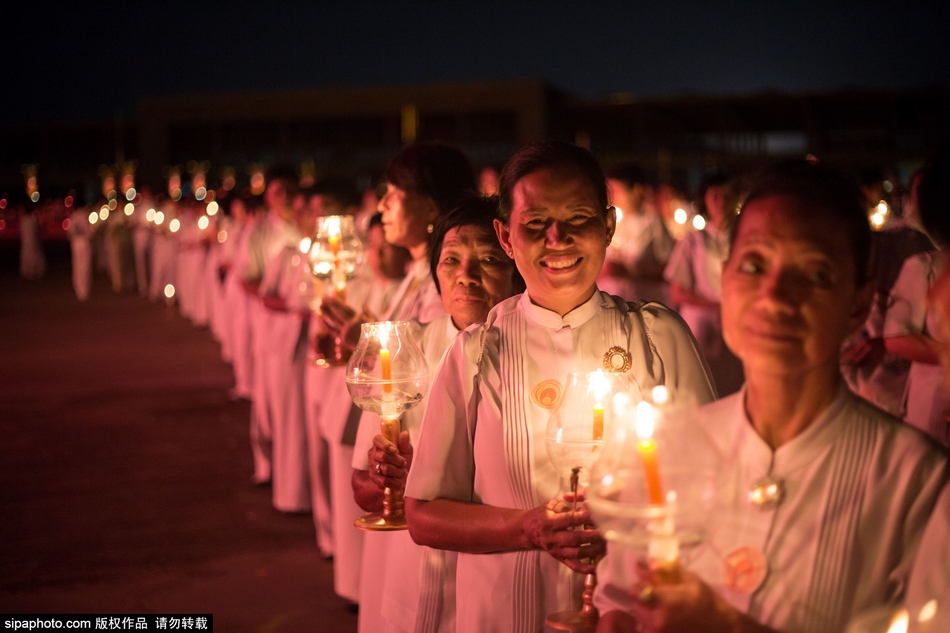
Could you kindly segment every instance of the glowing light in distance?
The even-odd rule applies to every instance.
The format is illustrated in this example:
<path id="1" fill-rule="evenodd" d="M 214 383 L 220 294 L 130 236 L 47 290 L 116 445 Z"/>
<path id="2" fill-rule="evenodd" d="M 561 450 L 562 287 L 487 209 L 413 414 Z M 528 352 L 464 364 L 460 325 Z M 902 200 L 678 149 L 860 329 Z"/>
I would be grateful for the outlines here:
<path id="1" fill-rule="evenodd" d="M 130 188 L 126 190 L 125 196 L 128 201 L 132 201 L 136 196 L 136 190 L 134 187 L 130 187 Z"/>
<path id="2" fill-rule="evenodd" d="M 882 228 L 885 222 L 885 216 L 879 212 L 875 212 L 875 213 L 871 215 L 870 220 L 872 228 L 878 229 Z"/>
<path id="3" fill-rule="evenodd" d="M 71 222 L 69 218 L 65 218 L 62 223 L 62 227 L 64 231 L 68 231 L 71 225 Z"/>
<path id="4" fill-rule="evenodd" d="M 173 201 L 178 201 L 182 198 L 181 197 L 182 194 L 180 189 L 175 189 L 172 193 L 171 197 Z"/>
<path id="5" fill-rule="evenodd" d="M 688 215 L 684 208 L 677 208 L 674 212 L 673 216 L 674 220 L 677 224 L 685 224 L 688 219 Z"/>
<path id="6" fill-rule="evenodd" d="M 206 197 L 207 193 L 207 188 L 203 187 L 198 187 L 195 191 L 195 198 L 200 201 Z"/>
<path id="7" fill-rule="evenodd" d="M 0 200 L 0 209 L 5 209 L 7 205 L 7 199 L 5 198 L 1 199 Z"/>
<path id="8" fill-rule="evenodd" d="M 105 207 L 100 210 L 99 214 L 99 218 L 104 221 L 107 220 L 110 214 L 110 210 L 106 207 Z"/>
<path id="9" fill-rule="evenodd" d="M 133 214 L 134 210 L 134 205 L 130 202 L 125 205 L 124 209 L 124 213 L 126 216 L 130 216 Z"/>
<path id="10" fill-rule="evenodd" d="M 171 284 L 167 284 L 164 289 L 164 296 L 169 299 L 173 298 L 175 294 L 175 287 Z"/>
<path id="11" fill-rule="evenodd" d="M 932 599 L 925 604 L 921 609 L 918 616 L 918 622 L 924 623 L 933 619 L 937 612 L 938 605 L 936 600 Z"/>
<path id="12" fill-rule="evenodd" d="M 64 206 L 69 207 L 73 205 L 74 200 L 73 196 L 69 195 L 64 199 Z"/>
<path id="13" fill-rule="evenodd" d="M 697 230 L 702 230 L 706 227 L 706 222 L 704 218 L 699 215 L 695 215 L 692 222 L 693 227 Z"/>
<path id="14" fill-rule="evenodd" d="M 150 208 L 146 213 L 146 220 L 150 222 L 154 221 L 156 215 L 156 211 L 152 208 Z"/>
<path id="15" fill-rule="evenodd" d="M 155 214 L 154 219 L 156 225 L 161 225 L 164 221 L 165 217 L 163 212 L 160 211 Z"/>
<path id="16" fill-rule="evenodd" d="M 227 239 L 227 231 L 223 229 L 222 229 L 218 231 L 217 236 L 217 241 L 220 243 L 224 243 Z"/>
<path id="17" fill-rule="evenodd" d="M 207 204 L 206 212 L 208 216 L 213 216 L 217 213 L 219 209 L 219 205 L 216 201 L 212 201 Z"/>
<path id="18" fill-rule="evenodd" d="M 94 225 L 95 224 L 99 221 L 99 217 L 97 213 L 93 211 L 94 212 L 90 212 L 88 219 L 90 224 Z"/>
<path id="19" fill-rule="evenodd" d="M 882 188 L 883 188 L 885 192 L 890 193 L 893 191 L 893 183 L 889 180 L 885 180 L 882 184 Z"/>
<path id="20" fill-rule="evenodd" d="M 174 233 L 178 231 L 180 228 L 180 221 L 176 218 L 177 219 L 172 219 L 169 224 L 169 230 Z"/>
<path id="21" fill-rule="evenodd" d="M 31 194 L 30 198 L 33 202 L 37 202 L 39 200 L 40 196 L 39 192 L 35 191 Z"/>
<path id="22" fill-rule="evenodd" d="M 199 229 L 203 230 L 208 228 L 210 221 L 208 217 L 203 215 L 198 219 L 198 225 Z"/>
<path id="23" fill-rule="evenodd" d="M 298 246 L 300 253 L 308 253 L 311 247 L 312 243 L 311 238 L 307 237 L 303 237 Z"/>
<path id="24" fill-rule="evenodd" d="M 882 200 L 877 204 L 876 208 L 876 212 L 882 215 L 887 215 L 889 208 L 886 202 Z"/>
<path id="25" fill-rule="evenodd" d="M 666 404 L 669 400 L 669 392 L 667 388 L 663 385 L 659 385 L 654 387 L 651 391 L 651 396 L 655 404 Z"/>
<path id="26" fill-rule="evenodd" d="M 117 206 L 117 201 L 113 198 L 109 200 L 107 205 L 109 210 L 115 210 Z"/>

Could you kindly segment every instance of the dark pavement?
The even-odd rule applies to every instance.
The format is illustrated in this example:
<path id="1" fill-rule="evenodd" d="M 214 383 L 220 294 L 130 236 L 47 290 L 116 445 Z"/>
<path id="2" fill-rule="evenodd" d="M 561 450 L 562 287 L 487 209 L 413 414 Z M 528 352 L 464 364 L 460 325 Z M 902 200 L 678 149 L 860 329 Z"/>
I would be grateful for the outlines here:
<path id="1" fill-rule="evenodd" d="M 67 249 L 53 250 L 47 277 L 31 283 L 18 278 L 12 244 L 0 242 L 0 613 L 213 613 L 216 632 L 356 631 L 356 618 L 332 591 L 332 564 L 318 557 L 310 516 L 281 514 L 270 506 L 270 489 L 250 483 L 252 467 L 248 436 L 249 404 L 227 400 L 232 375 L 208 329 L 195 328 L 172 309 L 128 295 L 114 296 L 105 277 L 96 277 L 89 301 L 81 305 L 72 293 Z"/>

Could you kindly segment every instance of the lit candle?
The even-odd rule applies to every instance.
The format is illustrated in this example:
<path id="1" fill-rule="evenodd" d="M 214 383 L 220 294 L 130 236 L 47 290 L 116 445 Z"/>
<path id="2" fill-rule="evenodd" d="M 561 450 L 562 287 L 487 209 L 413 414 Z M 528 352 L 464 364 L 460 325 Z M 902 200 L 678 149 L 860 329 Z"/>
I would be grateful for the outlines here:
<path id="1" fill-rule="evenodd" d="M 657 459 L 657 452 L 656 445 L 652 438 L 654 429 L 653 408 L 648 402 L 641 402 L 637 405 L 636 418 L 636 430 L 639 438 L 638 447 L 643 465 L 649 499 L 652 505 L 662 505 L 664 500 L 660 480 Z"/>
<path id="2" fill-rule="evenodd" d="M 333 254 L 336 259 L 339 255 L 339 252 L 341 237 L 340 223 L 339 218 L 334 216 L 327 219 L 328 240 Z"/>
<path id="3" fill-rule="evenodd" d="M 593 441 L 599 441 L 603 439 L 604 423 L 604 405 L 601 403 L 596 403 L 593 408 Z"/>
<path id="4" fill-rule="evenodd" d="M 384 382 L 383 389 L 384 393 L 391 393 L 392 389 L 391 360 L 390 350 L 388 348 L 388 324 L 381 328 L 379 337 L 381 346 L 380 352 L 381 370 L 381 375 Z"/>

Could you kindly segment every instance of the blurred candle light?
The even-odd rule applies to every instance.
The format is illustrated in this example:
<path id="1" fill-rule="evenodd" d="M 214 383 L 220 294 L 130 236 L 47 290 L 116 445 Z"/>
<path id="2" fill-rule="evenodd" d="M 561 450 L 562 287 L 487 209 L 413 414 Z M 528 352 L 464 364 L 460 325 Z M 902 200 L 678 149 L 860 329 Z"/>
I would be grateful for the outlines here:
<path id="1" fill-rule="evenodd" d="M 131 216 L 134 212 L 134 205 L 130 202 L 125 205 L 124 210 L 124 214 L 127 216 Z"/>
<path id="2" fill-rule="evenodd" d="M 198 220 L 198 225 L 199 229 L 204 230 L 209 227 L 210 221 L 208 217 L 203 215 Z"/>
<path id="3" fill-rule="evenodd" d="M 686 224 L 688 219 L 688 215 L 684 208 L 677 208 L 674 212 L 673 216 L 674 220 L 677 224 Z"/>
<path id="4" fill-rule="evenodd" d="M 152 208 L 150 208 L 146 213 L 146 219 L 149 223 L 150 222 L 154 221 L 156 215 L 156 211 Z"/>
<path id="5" fill-rule="evenodd" d="M 704 229 L 706 225 L 705 219 L 700 215 L 696 215 L 693 219 L 692 224 L 695 229 L 700 231 Z"/>
<path id="6" fill-rule="evenodd" d="M 169 224 L 169 230 L 174 233 L 178 231 L 180 228 L 180 221 L 176 218 L 177 219 L 172 219 Z"/>
<path id="7" fill-rule="evenodd" d="M 218 212 L 219 208 L 219 204 L 215 201 L 212 201 L 208 203 L 206 210 L 207 216 L 214 216 Z"/>

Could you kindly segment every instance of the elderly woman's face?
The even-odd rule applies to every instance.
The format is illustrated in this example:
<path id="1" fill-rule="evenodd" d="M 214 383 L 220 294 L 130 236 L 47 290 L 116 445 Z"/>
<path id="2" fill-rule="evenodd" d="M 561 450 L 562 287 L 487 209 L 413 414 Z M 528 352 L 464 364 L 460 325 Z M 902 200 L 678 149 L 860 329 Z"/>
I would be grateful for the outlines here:
<path id="1" fill-rule="evenodd" d="M 773 196 L 755 200 L 743 209 L 741 221 L 729 259 L 725 262 L 722 277 L 722 305 L 723 333 L 728 346 L 743 362 L 746 374 L 794 376 L 817 370 L 838 373 L 839 349 L 844 338 L 863 321 L 870 303 L 870 284 L 859 290 L 855 286 L 855 268 L 848 231 L 840 222 L 811 216 L 805 221 L 799 211 L 806 202 L 790 196 Z"/>
<path id="2" fill-rule="evenodd" d="M 484 322 L 490 309 L 513 294 L 512 278 L 514 263 L 502 250 L 493 232 L 475 225 L 464 225 L 449 230 L 445 235 L 436 272 L 445 309 L 458 329 L 463 329 L 474 323 Z"/>
<path id="3" fill-rule="evenodd" d="M 388 183 L 386 193 L 379 201 L 377 209 L 381 214 L 386 240 L 391 244 L 411 249 L 427 242 L 428 238 L 427 228 L 434 220 L 438 212 L 434 202 L 428 197 L 413 191 L 407 191 Z"/>
<path id="4" fill-rule="evenodd" d="M 590 298 L 605 258 L 606 249 L 615 227 L 615 215 L 605 213 L 592 183 L 575 167 L 538 170 L 520 179 L 512 189 L 512 210 L 507 226 L 496 220 L 496 231 L 503 247 L 512 253 L 518 268 L 524 278 L 529 296 L 538 305 L 564 315 Z"/>

